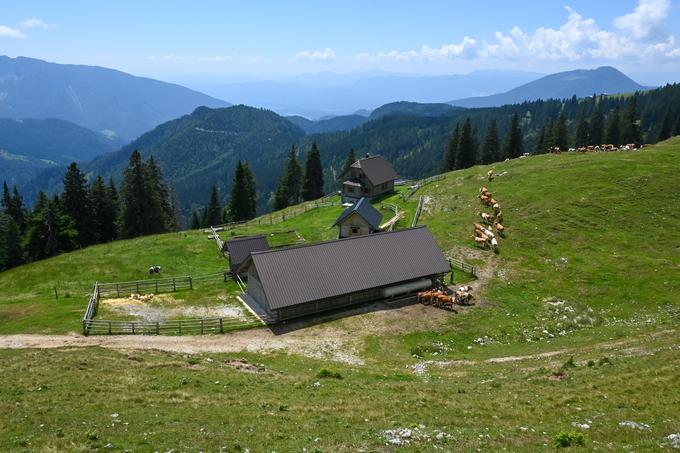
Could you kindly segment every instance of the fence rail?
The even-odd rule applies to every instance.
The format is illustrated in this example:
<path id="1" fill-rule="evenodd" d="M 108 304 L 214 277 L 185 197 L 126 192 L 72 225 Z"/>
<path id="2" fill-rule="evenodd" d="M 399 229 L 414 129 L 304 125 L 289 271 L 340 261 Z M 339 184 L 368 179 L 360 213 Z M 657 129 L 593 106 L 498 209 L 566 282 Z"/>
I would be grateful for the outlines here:
<path id="1" fill-rule="evenodd" d="M 415 211 L 411 227 L 415 227 L 417 225 L 420 216 L 424 201 L 424 197 L 420 196 L 418 205 L 416 211 Z"/>
<path id="2" fill-rule="evenodd" d="M 92 293 L 90 296 L 84 317 L 83 318 L 83 324 L 84 332 L 87 336 L 87 329 L 86 327 L 87 323 L 92 321 L 97 312 L 100 295 L 99 290 L 99 286 L 98 282 L 95 282 Z"/>
<path id="3" fill-rule="evenodd" d="M 150 335 L 217 334 L 261 325 L 260 321 L 243 320 L 231 318 L 210 318 L 205 319 L 171 320 L 155 322 L 137 321 L 89 320 L 83 320 L 85 335 Z"/>
<path id="4" fill-rule="evenodd" d="M 476 267 L 457 259 L 449 258 L 449 262 L 452 269 L 458 269 L 462 271 L 470 274 L 471 276 L 476 277 L 477 275 Z"/>
<path id="5" fill-rule="evenodd" d="M 143 293 L 152 293 L 157 294 L 177 291 L 187 289 L 193 289 L 195 283 L 199 282 L 214 281 L 220 279 L 226 282 L 227 278 L 226 272 L 216 272 L 216 273 L 168 278 L 109 283 L 98 283 L 98 293 L 99 297 L 116 297 L 127 296 L 132 293 L 142 294 Z"/>
<path id="6" fill-rule="evenodd" d="M 402 200 L 405 202 L 409 200 L 410 198 L 417 190 L 426 185 L 439 180 L 444 179 L 444 175 L 437 175 L 416 181 L 409 190 L 406 194 L 402 195 Z"/>

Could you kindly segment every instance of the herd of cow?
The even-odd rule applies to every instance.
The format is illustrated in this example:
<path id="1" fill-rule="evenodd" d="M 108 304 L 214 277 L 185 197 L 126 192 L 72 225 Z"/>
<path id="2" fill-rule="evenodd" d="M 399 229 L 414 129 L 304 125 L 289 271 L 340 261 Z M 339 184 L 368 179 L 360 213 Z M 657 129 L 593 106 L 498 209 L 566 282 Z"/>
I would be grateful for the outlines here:
<path id="1" fill-rule="evenodd" d="M 579 152 L 583 153 L 588 152 L 607 151 L 636 151 L 652 145 L 645 145 L 639 146 L 636 144 L 627 144 L 618 146 L 618 147 L 612 144 L 604 144 L 602 145 L 591 145 L 583 147 L 575 148 L 569 148 L 567 152 Z M 558 147 L 554 147 L 549 149 L 549 152 L 558 154 L 561 153 L 561 149 Z"/>
<path id="2" fill-rule="evenodd" d="M 429 291 L 420 292 L 417 294 L 419 303 L 426 305 L 430 305 L 441 308 L 453 311 L 454 304 L 461 305 L 470 305 L 472 302 L 473 296 L 471 292 L 472 287 L 468 285 L 463 285 L 450 295 L 441 289 L 437 289 Z"/>
<path id="3" fill-rule="evenodd" d="M 481 187 L 479 198 L 483 204 L 492 208 L 493 213 L 481 212 L 479 214 L 484 225 L 477 223 L 473 223 L 474 231 L 474 238 L 476 245 L 485 249 L 493 249 L 495 253 L 498 253 L 498 242 L 495 235 L 503 237 L 505 229 L 502 224 L 503 220 L 503 216 L 500 204 L 493 197 L 492 193 L 485 187 Z M 490 175 L 489 180 L 493 179 Z"/>

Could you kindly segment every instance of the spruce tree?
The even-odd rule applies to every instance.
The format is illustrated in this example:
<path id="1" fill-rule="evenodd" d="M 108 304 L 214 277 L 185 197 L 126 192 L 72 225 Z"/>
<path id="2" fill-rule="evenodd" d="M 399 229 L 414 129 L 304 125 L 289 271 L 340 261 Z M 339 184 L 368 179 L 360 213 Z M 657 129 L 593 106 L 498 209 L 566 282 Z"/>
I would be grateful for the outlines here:
<path id="1" fill-rule="evenodd" d="M 89 193 L 85 176 L 80 170 L 74 161 L 69 166 L 63 180 L 64 190 L 62 196 L 61 203 L 63 207 L 63 212 L 68 215 L 73 219 L 75 227 L 78 233 L 77 240 L 80 246 L 83 247 L 95 242 L 92 220 L 92 208 L 90 202 Z"/>
<path id="2" fill-rule="evenodd" d="M 486 136 L 482 147 L 481 160 L 481 164 L 490 164 L 501 160 L 500 151 L 500 143 L 496 121 L 494 118 L 487 129 Z"/>
<path id="3" fill-rule="evenodd" d="M 191 230 L 195 230 L 201 228 L 201 221 L 199 217 L 198 213 L 195 208 L 192 212 Z"/>
<path id="4" fill-rule="evenodd" d="M 457 124 L 455 130 L 449 138 L 446 152 L 445 154 L 443 170 L 446 171 L 453 171 L 456 167 L 456 163 L 458 152 L 460 140 L 460 126 L 461 125 Z"/>
<path id="5" fill-rule="evenodd" d="M 130 238 L 148 234 L 151 230 L 149 216 L 149 205 L 147 197 L 146 174 L 145 168 L 139 151 L 134 150 L 131 155 L 127 167 L 124 172 L 123 180 L 121 189 L 122 205 L 122 233 L 123 237 Z"/>
<path id="6" fill-rule="evenodd" d="M 0 270 L 13 268 L 23 263 L 23 249 L 21 241 L 21 235 L 19 227 L 13 217 L 7 214 L 0 214 Z"/>
<path id="7" fill-rule="evenodd" d="M 72 250 L 78 246 L 78 234 L 73 218 L 63 211 L 62 204 L 58 197 L 50 200 L 41 192 L 35 205 L 34 210 L 30 218 L 26 238 L 26 254 L 29 259 L 36 260 L 49 257 Z"/>
<path id="8" fill-rule="evenodd" d="M 222 219 L 222 210 L 219 198 L 219 192 L 217 186 L 213 184 L 210 196 L 209 201 L 206 208 L 206 226 L 215 226 L 220 224 Z"/>
<path id="9" fill-rule="evenodd" d="M 504 146 L 503 153 L 503 158 L 516 158 L 520 156 L 524 153 L 524 149 L 522 133 L 519 122 L 519 116 L 515 113 L 512 118 L 510 129 L 507 134 Z"/>
<path id="10" fill-rule="evenodd" d="M 10 193 L 9 188 L 5 180 L 3 183 L 3 194 L 1 203 L 4 210 L 8 215 L 11 215 L 10 212 L 12 204 L 12 197 Z"/>
<path id="11" fill-rule="evenodd" d="M 601 102 L 593 101 L 596 102 L 593 112 L 591 116 L 588 135 L 588 144 L 598 146 L 603 144 L 604 130 L 604 117 L 601 108 Z"/>
<path id="12" fill-rule="evenodd" d="M 169 190 L 163 179 L 161 171 L 154 158 L 150 156 L 145 166 L 145 182 L 148 201 L 149 230 L 147 234 L 159 233 L 173 230 L 176 223 L 175 214 L 170 202 Z"/>
<path id="13" fill-rule="evenodd" d="M 118 214 L 117 199 L 116 193 L 111 191 L 111 187 L 106 185 L 102 177 L 98 176 L 93 183 L 90 189 L 90 198 L 92 210 L 92 219 L 93 235 L 95 242 L 100 243 L 109 242 L 117 238 L 117 218 Z"/>
<path id="14" fill-rule="evenodd" d="M 248 163 L 244 162 L 243 164 L 245 191 L 245 197 L 246 201 L 245 206 L 245 221 L 256 217 L 257 209 L 257 190 L 255 177 L 254 173 L 250 169 Z"/>
<path id="15" fill-rule="evenodd" d="M 456 169 L 463 169 L 471 167 L 476 164 L 476 149 L 472 126 L 470 118 L 467 118 L 462 128 L 456 162 Z"/>
<path id="16" fill-rule="evenodd" d="M 546 141 L 546 128 L 547 127 L 543 126 L 539 135 L 539 139 L 538 139 L 535 151 L 536 154 L 541 154 L 545 153 L 547 148 Z"/>
<path id="17" fill-rule="evenodd" d="M 563 110 L 560 115 L 556 124 L 555 123 L 554 137 L 553 142 L 555 147 L 559 147 L 561 150 L 565 151 L 569 148 L 568 129 L 567 130 L 566 116 L 564 110 Z"/>
<path id="18" fill-rule="evenodd" d="M 608 117 L 607 126 L 605 134 L 605 140 L 607 144 L 611 144 L 618 147 L 621 142 L 621 134 L 620 125 L 621 123 L 619 111 L 619 107 L 615 106 L 612 112 Z"/>
<path id="19" fill-rule="evenodd" d="M 622 144 L 630 144 L 641 145 L 642 140 L 639 122 L 639 118 L 637 114 L 637 95 L 633 95 L 629 99 L 622 118 L 621 139 L 620 138 Z"/>
<path id="20" fill-rule="evenodd" d="M 589 126 L 588 122 L 586 118 L 585 109 L 585 104 L 581 109 L 578 121 L 575 140 L 575 146 L 578 148 L 587 146 L 589 142 L 589 138 L 588 136 L 589 130 Z"/>
<path id="21" fill-rule="evenodd" d="M 26 224 L 25 211 L 23 205 L 23 198 L 19 193 L 15 184 L 11 194 L 5 181 L 3 184 L 3 194 L 1 204 L 7 214 L 13 218 L 22 233 L 25 229 Z"/>
<path id="22" fill-rule="evenodd" d="M 339 175 L 339 178 L 342 178 L 345 173 L 346 175 L 346 173 L 354 162 L 356 162 L 356 154 L 354 148 L 351 148 L 343 165 L 343 167 Z"/>
<path id="23" fill-rule="evenodd" d="M 286 170 L 288 187 L 289 205 L 297 204 L 299 202 L 302 186 L 302 169 L 297 159 L 297 153 L 294 145 L 292 145 L 289 154 Z"/>
<path id="24" fill-rule="evenodd" d="M 228 218 L 230 222 L 236 222 L 246 220 L 246 215 L 248 202 L 247 197 L 249 197 L 244 166 L 240 160 L 239 160 L 236 167 L 233 180 L 228 210 Z"/>
<path id="25" fill-rule="evenodd" d="M 323 196 L 324 183 L 323 174 L 323 169 L 319 152 L 316 143 L 313 142 L 310 150 L 307 155 L 307 159 L 305 164 L 304 181 L 302 187 L 302 196 L 303 200 L 308 201 L 317 199 Z"/>
<path id="26" fill-rule="evenodd" d="M 679 114 L 675 125 L 673 131 L 672 136 L 676 136 L 680 135 L 680 114 Z"/>
<path id="27" fill-rule="evenodd" d="M 672 118 L 670 108 L 667 108 L 662 121 L 657 138 L 657 141 L 662 141 L 667 139 L 671 137 L 673 125 L 672 122 Z"/>

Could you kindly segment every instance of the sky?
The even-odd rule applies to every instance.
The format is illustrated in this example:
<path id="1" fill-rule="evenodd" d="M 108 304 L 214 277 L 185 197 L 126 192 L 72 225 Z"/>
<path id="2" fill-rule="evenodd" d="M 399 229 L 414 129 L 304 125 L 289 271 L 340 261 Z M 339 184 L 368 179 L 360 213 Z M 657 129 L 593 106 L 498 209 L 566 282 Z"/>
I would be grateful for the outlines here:
<path id="1" fill-rule="evenodd" d="M 106 66 L 139 75 L 168 79 L 186 77 L 216 80 L 277 79 L 296 75 L 329 71 L 337 73 L 383 71 L 406 74 L 459 74 L 481 69 L 513 69 L 545 73 L 607 65 L 615 66 L 642 83 L 653 85 L 680 80 L 680 0 L 604 0 L 422 1 L 344 0 L 340 2 L 320 1 L 161 1 L 129 0 L 104 1 L 0 0 L 0 55 L 33 57 L 55 62 Z"/>

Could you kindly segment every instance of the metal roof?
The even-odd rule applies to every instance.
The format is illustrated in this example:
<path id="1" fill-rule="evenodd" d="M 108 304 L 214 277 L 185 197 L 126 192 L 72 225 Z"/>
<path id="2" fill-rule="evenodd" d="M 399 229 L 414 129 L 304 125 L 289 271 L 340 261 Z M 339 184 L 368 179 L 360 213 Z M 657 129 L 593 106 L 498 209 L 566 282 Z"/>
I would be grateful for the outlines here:
<path id="1" fill-rule="evenodd" d="M 399 177 L 390 163 L 383 157 L 379 155 L 375 155 L 361 159 L 352 164 L 351 167 L 356 168 L 360 168 L 364 173 L 370 182 L 375 186 L 391 180 L 395 180 Z"/>
<path id="2" fill-rule="evenodd" d="M 382 214 L 371 205 L 370 201 L 367 198 L 363 197 L 351 206 L 345 209 L 337 219 L 333 225 L 335 226 L 350 216 L 352 213 L 356 213 L 369 223 L 369 224 L 374 230 L 378 230 L 382 219 Z"/>
<path id="3" fill-rule="evenodd" d="M 261 252 L 254 252 L 249 256 L 255 266 L 270 308 L 276 309 L 355 292 L 448 272 L 451 267 L 426 226 L 349 238 L 303 246 L 298 246 Z"/>
<path id="4" fill-rule="evenodd" d="M 250 236 L 236 238 L 226 241 L 226 245 L 229 255 L 231 272 L 235 272 L 237 267 L 239 266 L 250 256 L 251 252 L 264 251 L 269 250 L 269 245 L 266 236 L 262 235 Z"/>

